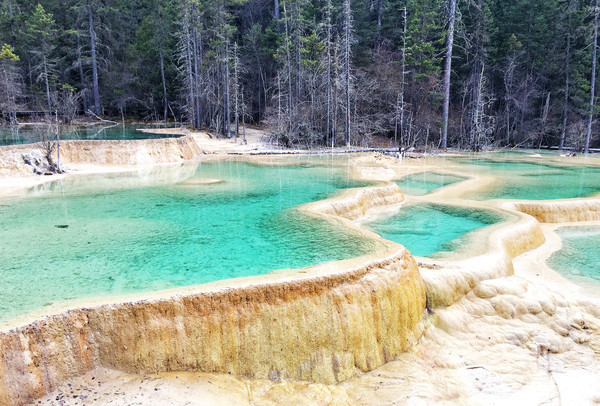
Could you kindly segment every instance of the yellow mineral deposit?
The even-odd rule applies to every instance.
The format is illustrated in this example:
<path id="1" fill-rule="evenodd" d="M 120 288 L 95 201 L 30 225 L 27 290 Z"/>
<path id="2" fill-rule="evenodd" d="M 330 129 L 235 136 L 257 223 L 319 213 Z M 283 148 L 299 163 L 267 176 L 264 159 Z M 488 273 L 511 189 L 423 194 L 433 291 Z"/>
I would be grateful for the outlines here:
<path id="1" fill-rule="evenodd" d="M 389 257 L 338 273 L 184 295 L 166 298 L 122 303 L 68 311 L 1 334 L 0 341 L 3 356 L 0 362 L 0 401 L 7 404 L 21 404 L 41 396 L 69 379 L 83 374 L 98 366 L 136 373 L 150 373 L 185 370 L 226 373 L 258 378 L 303 380 L 331 384 L 351 378 L 357 370 L 368 371 L 392 360 L 415 343 L 422 331 L 421 323 L 425 304 L 425 291 L 414 258 L 403 248 Z"/>
<path id="2" fill-rule="evenodd" d="M 74 404 L 82 393 L 90 404 L 132 404 L 149 398 L 181 405 L 192 399 L 198 405 L 332 405 L 497 404 L 518 405 L 547 404 L 584 405 L 600 403 L 600 300 L 593 290 L 582 291 L 547 267 L 544 262 L 561 244 L 553 229 L 569 221 L 600 225 L 600 204 L 598 198 L 549 202 L 463 201 L 461 195 L 493 184 L 494 177 L 469 175 L 434 158 L 400 162 L 388 157 L 364 155 L 352 160 L 353 172 L 364 179 L 388 182 L 378 186 L 347 191 L 335 198 L 302 206 L 307 213 L 341 223 L 370 238 L 381 238 L 360 228 L 361 219 L 400 209 L 405 202 L 435 202 L 488 209 L 506 215 L 506 222 L 480 233 L 468 248 L 441 259 L 414 258 L 400 245 L 387 241 L 376 255 L 299 270 L 280 270 L 267 275 L 180 289 L 65 311 L 0 333 L 0 404 L 15 405 L 58 399 L 64 404 Z M 90 144 L 75 142 L 65 145 L 65 163 L 90 162 L 107 166 L 186 160 L 217 147 L 216 141 L 188 134 L 179 141 L 105 142 L 92 153 Z M 391 180 L 427 169 L 470 178 L 424 197 L 406 197 Z M 214 180 L 187 181 L 184 175 L 175 181 L 199 186 Z M 7 151 L 0 155 L 4 168 L 10 167 Z M 129 156 L 120 150 L 135 147 L 137 152 Z M 249 139 L 254 148 L 261 143 Z M 240 148 L 228 144 L 222 149 Z M 19 168 L 4 171 L 14 174 Z"/>

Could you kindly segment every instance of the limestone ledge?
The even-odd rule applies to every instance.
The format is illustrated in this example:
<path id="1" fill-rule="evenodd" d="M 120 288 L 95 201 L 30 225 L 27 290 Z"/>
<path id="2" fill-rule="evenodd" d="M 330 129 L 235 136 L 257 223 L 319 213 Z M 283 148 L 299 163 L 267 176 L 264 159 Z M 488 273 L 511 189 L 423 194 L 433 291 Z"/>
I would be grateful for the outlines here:
<path id="1" fill-rule="evenodd" d="M 481 282 L 509 276 L 514 274 L 512 263 L 508 256 L 498 253 L 492 253 L 464 261 L 439 265 L 432 261 L 420 262 L 419 267 L 426 286 L 428 308 L 439 308 L 448 307 L 456 303 L 478 286 Z"/>
<path id="2" fill-rule="evenodd" d="M 352 190 L 340 198 L 323 201 L 316 204 L 310 208 L 314 211 L 344 218 L 351 220 L 355 220 L 365 215 L 368 210 L 377 207 L 388 206 L 401 203 L 406 199 L 397 184 L 390 184 L 388 185 L 364 188 L 357 190 Z"/>
<path id="3" fill-rule="evenodd" d="M 559 223 L 600 220 L 600 199 L 578 199 L 576 200 L 550 201 L 532 202 L 512 202 L 506 205 L 516 210 L 528 214 L 534 217 L 539 221 L 543 223 Z"/>
<path id="4" fill-rule="evenodd" d="M 416 341 L 422 332 L 421 321 L 425 306 L 425 288 L 414 260 L 408 251 L 404 247 L 393 255 L 347 271 L 317 276 L 187 294 L 168 298 L 111 304 L 73 310 L 45 318 L 23 327 L 0 333 L 0 404 L 21 405 L 47 394 L 67 380 L 99 367 L 142 373 L 187 370 L 237 374 L 253 378 L 304 380 L 330 384 L 346 380 L 360 371 L 371 370 L 393 359 Z"/>
<path id="5" fill-rule="evenodd" d="M 520 221 L 507 227 L 503 228 L 496 233 L 492 235 L 496 245 L 500 247 L 510 260 L 524 253 L 534 249 L 542 245 L 546 239 L 538 221 L 530 216 L 524 216 Z"/>
<path id="6" fill-rule="evenodd" d="M 432 259 L 420 259 L 420 269 L 427 288 L 427 294 L 428 306 L 432 308 L 447 307 L 457 302 L 474 289 L 483 281 L 511 276 L 514 272 L 512 259 L 526 252 L 541 246 L 545 241 L 545 237 L 538 221 L 531 217 L 522 214 L 520 220 L 498 230 L 490 235 L 491 248 L 489 252 L 483 255 L 457 261 L 444 261 L 440 263 Z"/>
<path id="7" fill-rule="evenodd" d="M 60 142 L 61 163 L 65 165 L 74 164 L 92 164 L 125 166 L 136 165 L 148 165 L 181 162 L 192 159 L 200 155 L 202 151 L 192 134 L 176 138 L 151 139 L 135 140 L 65 140 Z M 41 146 L 36 144 L 0 146 L 0 176 L 28 175 L 32 173 L 32 168 L 23 162 L 22 155 L 34 151 L 41 151 Z"/>
<path id="8" fill-rule="evenodd" d="M 421 274 L 426 285 L 427 300 L 429 308 L 446 307 L 457 302 L 476 287 L 482 281 L 514 275 L 512 259 L 523 253 L 539 247 L 545 242 L 545 237 L 538 221 L 529 215 L 517 213 L 519 219 L 495 231 L 489 236 L 490 248 L 486 254 L 457 261 L 446 260 L 442 261 L 420 258 L 420 265 Z M 402 203 L 405 199 L 399 187 L 395 184 L 365 188 L 328 200 L 307 205 L 309 211 L 337 216 L 350 220 L 356 220 L 363 216 L 371 209 Z M 366 235 L 371 233 L 362 230 Z"/>

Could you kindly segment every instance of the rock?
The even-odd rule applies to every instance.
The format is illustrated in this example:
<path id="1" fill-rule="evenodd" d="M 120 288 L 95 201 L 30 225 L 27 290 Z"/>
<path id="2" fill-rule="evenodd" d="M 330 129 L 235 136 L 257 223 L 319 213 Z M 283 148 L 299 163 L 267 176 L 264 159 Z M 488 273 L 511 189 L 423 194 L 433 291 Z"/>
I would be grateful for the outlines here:
<path id="1" fill-rule="evenodd" d="M 39 167 L 42 163 L 43 162 L 43 158 L 42 154 L 38 151 L 33 151 L 28 153 L 22 154 L 22 158 L 25 163 L 35 168 L 35 167 Z"/>

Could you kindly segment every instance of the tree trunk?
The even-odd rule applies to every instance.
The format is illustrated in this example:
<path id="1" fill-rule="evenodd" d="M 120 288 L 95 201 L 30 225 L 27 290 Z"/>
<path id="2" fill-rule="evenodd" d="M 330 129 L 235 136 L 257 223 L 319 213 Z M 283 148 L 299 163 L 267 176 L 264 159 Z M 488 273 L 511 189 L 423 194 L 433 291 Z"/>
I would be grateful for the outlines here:
<path id="1" fill-rule="evenodd" d="M 163 108 L 164 106 L 163 115 L 163 120 L 166 124 L 168 116 L 168 105 L 167 90 L 165 77 L 164 66 L 164 56 L 162 50 L 161 50 L 159 54 L 160 64 L 160 68 L 161 78 L 163 90 Z"/>
<path id="2" fill-rule="evenodd" d="M 166 124 L 168 117 L 168 106 L 167 89 L 165 77 L 163 45 L 162 38 L 159 38 L 159 56 L 160 70 L 163 92 L 163 120 Z M 159 3 L 158 12 L 158 25 L 162 27 L 162 15 Z"/>
<path id="3" fill-rule="evenodd" d="M 243 134 L 242 132 L 243 139 L 242 139 L 244 146 L 246 143 L 246 133 L 245 116 L 246 112 L 244 106 L 244 97 L 243 92 L 241 92 L 241 96 L 242 114 L 241 113 L 242 121 Z"/>
<path id="4" fill-rule="evenodd" d="M 376 0 L 375 5 L 376 10 L 377 26 L 377 30 L 375 40 L 375 47 L 378 48 L 381 43 L 381 34 L 382 24 L 383 0 Z"/>
<path id="5" fill-rule="evenodd" d="M 86 89 L 85 77 L 83 68 L 80 39 L 79 34 L 77 34 L 77 50 L 76 52 L 78 69 L 80 78 L 80 82 L 81 90 Z M 84 113 L 88 111 L 87 97 L 84 94 L 82 97 L 82 101 L 84 109 Z"/>
<path id="6" fill-rule="evenodd" d="M 401 81 L 400 104 L 400 144 L 404 143 L 403 142 L 404 128 L 404 90 L 405 86 L 406 66 L 406 44 L 407 22 L 407 9 L 408 8 L 404 7 L 403 12 L 403 34 L 402 43 L 401 68 Z"/>
<path id="7" fill-rule="evenodd" d="M 226 42 L 225 53 L 225 82 L 226 96 L 225 100 L 226 104 L 226 113 L 225 117 L 226 121 L 227 135 L 226 133 L 227 138 L 231 138 L 230 117 L 231 119 L 230 96 L 229 69 L 229 41 L 227 38 Z"/>
<path id="8" fill-rule="evenodd" d="M 280 75 L 278 72 L 277 77 L 277 90 L 278 110 L 278 133 L 281 134 L 281 123 L 282 119 L 281 100 L 281 82 Z"/>
<path id="9" fill-rule="evenodd" d="M 200 97 L 200 76 L 199 67 L 202 61 L 202 53 L 201 38 L 197 31 L 195 24 L 195 20 L 196 16 L 194 7 L 192 10 L 192 22 L 191 20 L 192 28 L 191 32 L 192 44 L 192 53 L 193 57 L 192 61 L 193 69 L 193 79 L 192 81 L 194 105 L 194 113 L 195 121 L 194 126 L 196 129 L 200 129 L 202 125 L 202 121 Z"/>
<path id="10" fill-rule="evenodd" d="M 47 101 L 47 105 L 50 118 L 52 115 L 52 111 L 50 93 L 48 75 L 46 58 L 44 57 L 43 61 L 44 77 L 45 88 Z"/>
<path id="11" fill-rule="evenodd" d="M 88 21 L 89 25 L 90 45 L 91 58 L 92 66 L 93 108 L 95 114 L 100 115 L 103 113 L 101 103 L 99 89 L 98 68 L 96 50 L 96 35 L 94 30 L 93 13 L 92 8 L 92 4 L 91 0 L 87 0 Z"/>
<path id="12" fill-rule="evenodd" d="M 512 85 L 514 72 L 516 61 L 513 55 L 509 57 L 508 66 L 504 75 L 505 97 L 504 96 L 505 104 L 505 121 L 506 125 L 505 142 L 506 146 L 510 145 L 511 123 L 511 118 L 510 105 L 512 102 L 512 93 L 511 89 Z"/>
<path id="13" fill-rule="evenodd" d="M 186 77 L 187 87 L 187 117 L 193 129 L 197 129 L 195 99 L 194 88 L 195 90 L 193 67 L 191 28 L 191 18 L 189 9 L 186 5 L 184 8 L 184 13 L 182 19 L 182 43 L 180 47 L 181 57 L 184 61 L 184 65 L 183 69 Z"/>
<path id="14" fill-rule="evenodd" d="M 233 56 L 234 70 L 233 78 L 234 86 L 234 111 L 235 133 L 235 138 L 236 143 L 239 135 L 239 111 L 240 107 L 239 102 L 240 91 L 239 80 L 239 69 L 238 50 L 238 46 L 236 41 L 234 44 L 234 58 Z"/>
<path id="15" fill-rule="evenodd" d="M 567 27 L 567 40 L 565 60 L 565 85 L 563 103 L 563 109 L 562 126 L 559 147 L 559 151 L 562 152 L 563 151 L 566 135 L 567 124 L 568 116 L 568 105 L 570 82 L 570 58 L 571 35 L 569 30 L 570 24 L 570 19 L 569 17 Z M 571 12 L 570 11 L 567 4 L 567 13 Z"/>
<path id="16" fill-rule="evenodd" d="M 451 66 L 454 34 L 454 30 L 456 7 L 456 0 L 449 0 L 449 13 L 448 34 L 446 44 L 446 55 L 444 77 L 444 94 L 443 117 L 443 130 L 441 144 L 441 148 L 447 148 L 448 123 L 449 115 L 450 87 Z"/>
<path id="17" fill-rule="evenodd" d="M 482 60 L 480 70 L 478 74 L 477 81 L 476 91 L 474 101 L 474 111 L 472 128 L 473 134 L 473 141 L 472 143 L 474 151 L 480 151 L 482 148 L 482 139 L 484 134 L 484 130 L 482 127 L 483 109 L 484 111 L 483 98 L 484 70 L 485 66 Z"/>
<path id="18" fill-rule="evenodd" d="M 331 33 L 332 29 L 331 22 L 331 15 L 332 7 L 331 0 L 327 0 L 326 9 L 327 38 L 326 49 L 327 54 L 326 65 L 326 87 L 327 85 L 326 94 L 326 111 L 327 109 L 326 118 L 325 145 L 328 146 L 329 144 L 330 131 L 331 119 L 331 87 Z"/>
<path id="19" fill-rule="evenodd" d="M 597 47 L 598 25 L 598 0 L 595 0 L 594 13 L 594 20 L 592 61 L 592 74 L 591 78 L 590 101 L 590 106 L 588 124 L 584 151 L 586 154 L 589 153 L 589 147 L 591 136 L 593 117 L 594 113 L 595 91 L 596 70 L 597 56 Z"/>
<path id="20" fill-rule="evenodd" d="M 344 5 L 344 17 L 345 21 L 344 26 L 344 55 L 345 87 L 346 106 L 345 107 L 345 142 L 346 146 L 350 146 L 350 133 L 351 129 L 350 124 L 351 117 L 350 94 L 351 90 L 350 85 L 350 47 L 351 37 L 350 39 L 351 31 L 351 0 L 345 0 Z"/>
<path id="21" fill-rule="evenodd" d="M 12 1 L 13 0 L 9 0 L 8 3 L 9 12 L 9 16 L 11 35 L 11 44 L 14 48 L 17 44 L 16 43 L 15 22 L 13 11 L 12 2 Z"/>
<path id="22" fill-rule="evenodd" d="M 292 82 L 291 61 L 291 57 L 289 49 L 290 47 L 290 40 L 288 18 L 286 3 L 284 2 L 283 4 L 285 28 L 285 43 L 287 64 L 288 88 L 288 97 L 287 95 L 288 107 L 287 118 L 288 123 L 286 126 L 286 132 L 290 132 L 292 127 L 291 125 L 293 117 L 292 90 Z"/>

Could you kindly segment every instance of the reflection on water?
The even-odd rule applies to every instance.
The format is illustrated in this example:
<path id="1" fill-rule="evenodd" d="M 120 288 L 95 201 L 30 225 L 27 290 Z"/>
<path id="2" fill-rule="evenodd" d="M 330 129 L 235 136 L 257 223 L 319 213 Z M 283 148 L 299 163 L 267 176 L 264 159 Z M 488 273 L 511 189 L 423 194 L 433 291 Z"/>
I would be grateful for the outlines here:
<path id="1" fill-rule="evenodd" d="M 122 125 L 117 125 L 60 126 L 60 140 L 124 140 L 147 139 L 155 139 L 171 137 L 178 137 L 178 135 L 160 134 L 145 133 L 140 131 L 136 131 L 136 129 L 147 128 L 163 128 L 162 126 L 138 124 L 134 125 Z M 22 125 L 11 127 L 0 127 L 0 145 L 9 145 L 33 143 L 40 141 L 39 129 L 47 126 L 33 125 Z"/>
<path id="2" fill-rule="evenodd" d="M 588 197 L 600 193 L 600 167 L 580 165 L 576 166 L 553 165 L 539 161 L 484 159 L 454 158 L 453 161 L 461 164 L 465 170 L 475 174 L 483 174 L 494 175 L 498 177 L 497 183 L 484 190 L 474 192 L 464 197 L 477 200 L 501 199 L 542 200 Z"/>

